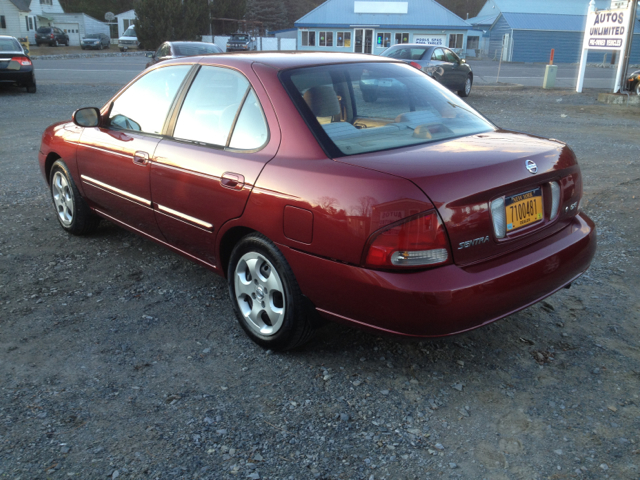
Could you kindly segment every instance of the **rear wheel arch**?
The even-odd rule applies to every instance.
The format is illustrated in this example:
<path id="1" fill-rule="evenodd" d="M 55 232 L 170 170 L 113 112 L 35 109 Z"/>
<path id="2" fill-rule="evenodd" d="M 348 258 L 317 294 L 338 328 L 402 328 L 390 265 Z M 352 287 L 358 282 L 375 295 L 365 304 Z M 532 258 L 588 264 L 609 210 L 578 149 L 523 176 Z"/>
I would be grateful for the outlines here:
<path id="1" fill-rule="evenodd" d="M 225 278 L 227 277 L 227 271 L 231 255 L 236 245 L 247 235 L 256 232 L 256 231 L 248 227 L 242 226 L 236 226 L 223 233 L 223 236 L 219 243 L 219 263 L 222 268 L 222 273 Z"/>

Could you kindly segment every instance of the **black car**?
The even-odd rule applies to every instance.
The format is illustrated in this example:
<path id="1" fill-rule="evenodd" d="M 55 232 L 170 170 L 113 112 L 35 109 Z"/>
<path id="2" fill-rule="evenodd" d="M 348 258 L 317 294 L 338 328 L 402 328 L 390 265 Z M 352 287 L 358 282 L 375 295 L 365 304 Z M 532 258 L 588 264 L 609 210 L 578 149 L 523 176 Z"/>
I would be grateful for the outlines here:
<path id="1" fill-rule="evenodd" d="M 637 93 L 635 94 L 640 95 L 640 70 L 637 70 L 627 75 L 627 91 L 631 91 Z"/>
<path id="2" fill-rule="evenodd" d="M 33 65 L 29 57 L 24 51 L 21 45 L 15 37 L 0 35 L 0 83 L 6 83 L 14 85 L 26 87 L 27 92 L 32 93 L 36 93 L 36 83 Z"/>
<path id="3" fill-rule="evenodd" d="M 91 34 L 88 34 L 83 37 L 81 43 L 81 49 L 96 49 L 101 50 L 104 48 L 110 48 L 111 42 L 110 37 L 103 33 L 95 33 Z"/>
<path id="4" fill-rule="evenodd" d="M 255 50 L 255 43 L 249 34 L 241 33 L 243 34 L 232 34 L 227 41 L 226 50 L 227 52 L 240 51 L 246 51 Z"/>
<path id="5" fill-rule="evenodd" d="M 421 70 L 448 88 L 456 92 L 462 97 L 467 97 L 470 93 L 473 81 L 473 73 L 471 68 L 464 59 L 459 58 L 454 52 L 445 47 L 419 44 L 398 44 L 388 48 L 379 55 L 401 60 Z M 378 89 L 378 93 L 382 93 L 382 89 Z"/>
<path id="6" fill-rule="evenodd" d="M 219 53 L 223 53 L 222 49 L 213 43 L 197 42 L 166 42 L 161 45 L 156 52 L 149 52 L 145 55 L 153 60 L 147 63 L 146 68 L 147 68 L 161 61 L 175 58 L 191 56 L 199 56 Z"/>
<path id="7" fill-rule="evenodd" d="M 69 38 L 67 34 L 62 30 L 56 27 L 39 27 L 36 32 L 35 37 L 36 45 L 39 46 L 42 44 L 47 44 L 51 46 L 56 46 L 61 45 L 69 46 Z"/>

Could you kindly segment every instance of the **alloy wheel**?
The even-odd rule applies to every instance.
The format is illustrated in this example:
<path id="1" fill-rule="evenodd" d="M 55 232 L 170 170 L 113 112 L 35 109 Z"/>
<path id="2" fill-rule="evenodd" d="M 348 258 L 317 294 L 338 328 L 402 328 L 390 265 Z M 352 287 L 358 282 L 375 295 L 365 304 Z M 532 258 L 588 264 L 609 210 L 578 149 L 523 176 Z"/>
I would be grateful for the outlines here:
<path id="1" fill-rule="evenodd" d="M 75 208 L 71 187 L 65 175 L 61 171 L 57 171 L 54 175 L 52 185 L 52 194 L 53 200 L 60 222 L 67 227 L 73 223 Z"/>
<path id="2" fill-rule="evenodd" d="M 271 262 L 263 255 L 254 251 L 250 251 L 242 256 L 237 263 L 234 274 L 235 298 L 248 327 L 257 334 L 264 336 L 271 336 L 276 334 L 282 326 L 285 318 L 285 292 L 283 282 L 278 272 Z"/>

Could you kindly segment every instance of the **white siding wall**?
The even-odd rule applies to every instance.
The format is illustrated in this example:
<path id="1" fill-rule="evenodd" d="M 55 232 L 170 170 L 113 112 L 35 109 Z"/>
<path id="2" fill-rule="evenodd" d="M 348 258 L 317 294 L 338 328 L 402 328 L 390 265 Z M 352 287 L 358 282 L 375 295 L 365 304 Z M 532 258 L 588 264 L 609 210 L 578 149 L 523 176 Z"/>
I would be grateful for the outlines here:
<path id="1" fill-rule="evenodd" d="M 0 34 L 17 37 L 26 36 L 26 31 L 23 16 L 14 5 L 7 0 L 0 0 L 0 15 L 4 15 L 7 28 L 0 28 Z"/>
<path id="2" fill-rule="evenodd" d="M 136 18 L 135 14 L 135 10 L 129 10 L 129 11 L 121 13 L 117 15 L 118 29 L 118 37 L 122 36 L 126 29 L 124 26 L 124 21 L 126 18 L 129 22 L 129 24 L 133 24 Z"/>

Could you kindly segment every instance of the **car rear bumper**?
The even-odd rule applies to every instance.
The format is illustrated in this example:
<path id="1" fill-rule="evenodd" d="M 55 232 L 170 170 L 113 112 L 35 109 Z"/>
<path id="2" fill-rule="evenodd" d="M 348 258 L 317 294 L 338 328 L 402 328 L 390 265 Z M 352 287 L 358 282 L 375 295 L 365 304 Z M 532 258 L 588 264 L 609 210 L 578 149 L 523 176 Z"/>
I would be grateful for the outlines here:
<path id="1" fill-rule="evenodd" d="M 27 70 L 0 70 L 0 83 L 16 83 L 22 85 L 32 85 L 35 81 L 34 75 L 32 67 Z"/>
<path id="2" fill-rule="evenodd" d="M 452 265 L 424 271 L 401 273 L 375 271 L 319 258 L 284 247 L 282 249 L 294 272 L 302 291 L 311 300 L 322 315 L 330 319 L 386 333 L 417 337 L 441 336 L 464 332 L 492 322 L 534 304 L 569 284 L 583 273 L 589 266 L 596 250 L 595 224 L 585 215 L 581 213 L 564 229 L 548 238 L 520 250 L 468 267 Z"/>

